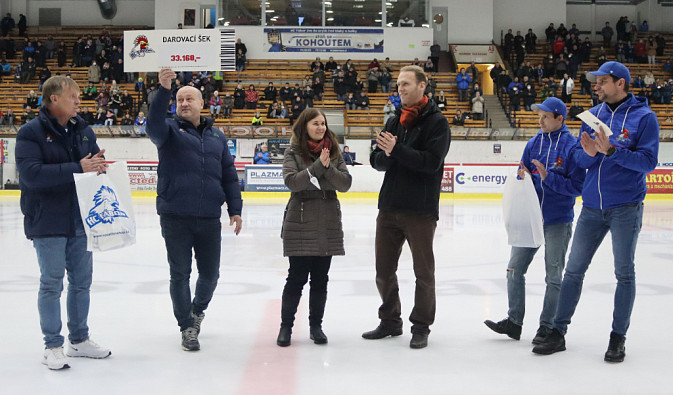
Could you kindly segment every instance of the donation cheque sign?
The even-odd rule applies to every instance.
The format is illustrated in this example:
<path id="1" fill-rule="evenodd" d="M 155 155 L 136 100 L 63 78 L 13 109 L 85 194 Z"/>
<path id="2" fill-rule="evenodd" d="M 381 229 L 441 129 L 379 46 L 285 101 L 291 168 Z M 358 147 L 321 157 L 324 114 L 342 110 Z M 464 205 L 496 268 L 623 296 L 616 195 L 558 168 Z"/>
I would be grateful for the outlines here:
<path id="1" fill-rule="evenodd" d="M 235 35 L 233 29 L 176 29 L 174 30 L 140 30 L 124 31 L 124 38 L 125 45 L 124 54 L 124 72 L 155 72 L 163 68 L 169 68 L 180 71 L 235 71 Z"/>

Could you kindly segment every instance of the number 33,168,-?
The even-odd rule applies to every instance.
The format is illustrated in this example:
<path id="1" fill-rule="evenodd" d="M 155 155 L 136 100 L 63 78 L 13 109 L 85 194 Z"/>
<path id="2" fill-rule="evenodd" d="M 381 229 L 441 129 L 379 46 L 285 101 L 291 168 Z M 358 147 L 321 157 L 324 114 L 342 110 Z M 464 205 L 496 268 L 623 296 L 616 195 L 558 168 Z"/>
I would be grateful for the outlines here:
<path id="1" fill-rule="evenodd" d="M 196 55 L 171 55 L 171 61 L 175 62 L 184 61 L 196 61 L 201 58 L 194 56 Z"/>

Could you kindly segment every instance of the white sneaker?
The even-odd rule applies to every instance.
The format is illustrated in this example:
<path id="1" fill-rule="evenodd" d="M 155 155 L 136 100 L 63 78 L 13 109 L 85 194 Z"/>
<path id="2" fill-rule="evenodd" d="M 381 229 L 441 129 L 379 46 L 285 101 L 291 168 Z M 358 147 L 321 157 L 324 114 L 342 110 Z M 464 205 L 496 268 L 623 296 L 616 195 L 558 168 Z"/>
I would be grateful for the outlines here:
<path id="1" fill-rule="evenodd" d="M 58 370 L 66 368 L 70 368 L 68 361 L 66 357 L 63 352 L 63 347 L 63 346 L 45 349 L 43 356 L 42 363 L 52 370 Z"/>
<path id="2" fill-rule="evenodd" d="M 74 344 L 68 341 L 68 345 L 67 356 L 72 357 L 85 357 L 89 358 L 100 359 L 105 358 L 111 355 L 111 350 L 101 347 L 89 338 L 86 340 L 77 344 Z"/>

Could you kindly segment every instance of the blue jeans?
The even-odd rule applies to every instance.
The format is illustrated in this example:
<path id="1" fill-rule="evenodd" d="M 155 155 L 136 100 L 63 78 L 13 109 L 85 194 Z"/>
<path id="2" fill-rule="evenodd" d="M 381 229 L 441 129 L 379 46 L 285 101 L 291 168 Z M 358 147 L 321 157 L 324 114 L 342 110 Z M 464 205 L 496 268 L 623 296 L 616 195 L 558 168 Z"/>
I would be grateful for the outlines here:
<path id="1" fill-rule="evenodd" d="M 638 236 L 642 225 L 643 203 L 635 203 L 604 210 L 583 207 L 576 228 L 572 246 L 563 280 L 553 327 L 565 334 L 580 297 L 584 276 L 595 253 L 609 230 L 612 236 L 612 240 L 615 272 L 617 283 L 614 300 L 612 331 L 618 335 L 625 336 L 628 329 L 635 296 L 635 270 L 634 257 Z"/>
<path id="2" fill-rule="evenodd" d="M 63 281 L 66 271 L 68 280 L 67 305 L 69 340 L 76 344 L 88 339 L 89 333 L 87 322 L 90 300 L 90 288 L 92 281 L 92 252 L 86 251 L 87 241 L 85 231 L 80 220 L 75 237 L 70 238 L 64 237 L 34 238 L 33 245 L 36 250 L 40 272 L 40 285 L 38 295 L 38 310 L 40 318 L 40 324 L 46 348 L 61 347 L 64 342 L 64 337 L 60 334 L 62 326 L 60 297 L 63 289 Z"/>
<path id="3" fill-rule="evenodd" d="M 221 224 L 219 218 L 204 218 L 161 214 L 160 219 L 162 234 L 165 241 L 170 269 L 170 292 L 174 313 L 181 331 L 193 326 L 192 312 L 198 315 L 206 309 L 211 300 L 219 278 L 221 243 Z M 190 276 L 192 268 L 192 249 L 194 253 L 198 274 L 194 297 L 192 302 L 190 286 Z"/>
<path id="4" fill-rule="evenodd" d="M 540 315 L 540 325 L 551 328 L 557 304 L 565 261 L 565 256 L 572 232 L 572 223 L 562 223 L 550 225 L 544 225 L 545 247 L 545 268 L 546 274 L 545 279 L 546 287 L 542 311 Z M 508 316 L 515 324 L 522 325 L 525 312 L 525 275 L 532 260 L 539 248 L 512 247 L 511 255 L 507 270 L 507 284 L 509 305 Z"/>

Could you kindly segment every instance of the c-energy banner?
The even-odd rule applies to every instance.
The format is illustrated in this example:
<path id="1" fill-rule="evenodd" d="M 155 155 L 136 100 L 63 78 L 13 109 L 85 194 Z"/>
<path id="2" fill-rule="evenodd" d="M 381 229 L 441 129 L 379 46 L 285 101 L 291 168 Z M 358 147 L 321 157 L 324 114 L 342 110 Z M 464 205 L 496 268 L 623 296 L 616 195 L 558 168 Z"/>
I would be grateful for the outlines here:
<path id="1" fill-rule="evenodd" d="M 339 52 L 343 53 L 354 52 L 383 53 L 384 33 L 383 29 L 354 29 L 312 28 L 265 28 L 266 39 L 264 46 L 265 52 Z"/>

